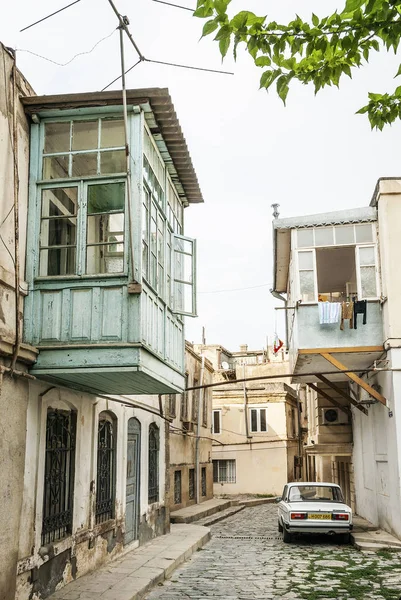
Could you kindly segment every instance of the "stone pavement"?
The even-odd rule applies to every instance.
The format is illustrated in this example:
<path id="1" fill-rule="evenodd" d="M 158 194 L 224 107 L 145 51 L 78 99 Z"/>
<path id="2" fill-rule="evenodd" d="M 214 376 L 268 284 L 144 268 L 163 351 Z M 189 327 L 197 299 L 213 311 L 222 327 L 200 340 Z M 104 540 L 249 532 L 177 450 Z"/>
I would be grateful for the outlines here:
<path id="1" fill-rule="evenodd" d="M 298 538 L 291 544 L 284 544 L 277 530 L 277 507 L 268 504 L 246 509 L 211 527 L 212 539 L 201 551 L 195 553 L 189 561 L 172 574 L 171 579 L 160 584 L 147 596 L 147 600 L 285 600 L 401 600 L 401 554 L 386 551 L 376 552 L 360 552 L 351 546 L 337 545 L 333 539 L 322 536 Z"/>
<path id="2" fill-rule="evenodd" d="M 171 575 L 175 569 L 206 543 L 210 537 L 209 529 L 198 525 L 177 524 L 171 526 L 171 533 L 161 536 L 142 546 L 125 554 L 121 557 L 91 573 L 85 575 L 70 583 L 51 596 L 51 600 L 93 600 L 97 598 L 101 600 L 138 600 L 155 585 Z"/>
<path id="3" fill-rule="evenodd" d="M 207 500 L 199 504 L 194 504 L 184 508 L 174 511 L 170 513 L 170 519 L 172 523 L 190 523 L 224 510 L 230 507 L 234 504 L 238 504 L 238 502 L 232 502 L 231 500 L 214 498 L 213 499 Z"/>

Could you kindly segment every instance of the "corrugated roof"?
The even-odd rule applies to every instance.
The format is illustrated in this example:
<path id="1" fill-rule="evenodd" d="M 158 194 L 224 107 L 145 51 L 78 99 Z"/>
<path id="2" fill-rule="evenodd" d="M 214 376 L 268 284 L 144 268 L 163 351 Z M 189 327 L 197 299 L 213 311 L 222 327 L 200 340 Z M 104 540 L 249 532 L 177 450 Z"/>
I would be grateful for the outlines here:
<path id="1" fill-rule="evenodd" d="M 281 219 L 275 219 L 273 222 L 273 229 L 288 229 L 317 226 L 334 225 L 363 222 L 372 222 L 377 220 L 377 212 L 372 206 L 352 209 L 301 216 Z"/>
<path id="2" fill-rule="evenodd" d="M 139 105 L 145 110 L 145 117 L 173 180 L 181 197 L 191 203 L 198 203 L 204 201 L 186 142 L 167 88 L 145 88 L 147 89 L 127 90 L 127 104 L 132 105 Z M 21 100 L 25 107 L 25 111 L 30 115 L 47 111 L 94 107 L 122 105 L 122 96 L 121 91 L 107 91 L 86 93 L 22 97 Z"/>

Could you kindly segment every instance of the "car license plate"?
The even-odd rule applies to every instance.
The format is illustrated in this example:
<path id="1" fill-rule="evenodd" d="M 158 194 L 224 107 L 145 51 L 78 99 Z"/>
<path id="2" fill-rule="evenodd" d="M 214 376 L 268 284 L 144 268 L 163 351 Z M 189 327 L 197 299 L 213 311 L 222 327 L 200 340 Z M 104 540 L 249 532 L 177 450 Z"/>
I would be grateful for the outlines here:
<path id="1" fill-rule="evenodd" d="M 311 513 L 312 514 L 308 514 L 308 519 L 327 520 L 331 520 L 331 514 L 325 513 L 319 513 L 315 514 Z"/>

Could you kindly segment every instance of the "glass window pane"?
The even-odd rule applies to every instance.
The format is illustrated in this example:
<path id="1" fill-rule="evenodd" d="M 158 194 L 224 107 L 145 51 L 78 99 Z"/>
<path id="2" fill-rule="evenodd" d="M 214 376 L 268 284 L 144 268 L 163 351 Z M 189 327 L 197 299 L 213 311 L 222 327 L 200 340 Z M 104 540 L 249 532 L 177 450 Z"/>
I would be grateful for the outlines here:
<path id="1" fill-rule="evenodd" d="M 40 244 L 41 247 L 46 246 L 76 245 L 76 218 L 57 218 L 55 219 L 43 219 L 41 223 Z"/>
<path id="2" fill-rule="evenodd" d="M 361 267 L 360 271 L 361 279 L 361 289 L 363 298 L 370 298 L 377 297 L 376 276 L 375 266 L 369 267 Z"/>
<path id="3" fill-rule="evenodd" d="M 351 224 L 351 226 L 339 226 L 335 227 L 335 232 L 336 244 L 354 244 L 354 228 Z"/>
<path id="4" fill-rule="evenodd" d="M 118 214 L 110 214 L 88 216 L 87 227 L 87 243 L 89 244 L 105 242 L 110 243 L 117 246 L 123 242 L 124 222 L 124 216 L 123 212 Z"/>
<path id="5" fill-rule="evenodd" d="M 92 176 L 97 174 L 97 153 L 87 153 L 85 154 L 73 155 L 72 160 L 72 177 Z"/>
<path id="6" fill-rule="evenodd" d="M 308 270 L 313 269 L 313 251 L 309 252 L 300 252 L 298 253 L 298 257 L 299 269 L 302 270 L 306 269 Z"/>
<path id="7" fill-rule="evenodd" d="M 115 252 L 114 249 L 115 245 L 113 244 L 93 246 L 87 246 L 87 256 L 86 273 L 91 274 L 120 273 L 124 271 L 123 248 L 123 244 L 121 243 L 116 246 L 120 248 L 121 252 Z"/>
<path id="8" fill-rule="evenodd" d="M 266 410 L 267 409 L 260 409 L 260 431 L 262 432 L 266 432 L 267 430 Z"/>
<path id="9" fill-rule="evenodd" d="M 58 155 L 60 156 L 48 157 L 43 158 L 42 176 L 44 180 L 59 179 L 67 178 L 69 175 L 69 155 Z"/>
<path id="10" fill-rule="evenodd" d="M 108 151 L 100 153 L 100 171 L 102 174 L 117 173 L 125 173 L 127 169 L 126 155 L 124 150 L 119 150 L 115 151 Z"/>
<path id="11" fill-rule="evenodd" d="M 125 200 L 125 189 L 123 181 L 118 183 L 113 183 L 92 185 L 88 186 L 88 214 L 107 212 L 115 210 L 124 210 Z"/>
<path id="12" fill-rule="evenodd" d="M 98 148 L 98 121 L 97 120 L 93 121 L 73 121 L 73 129 L 72 150 L 89 150 Z"/>
<path id="13" fill-rule="evenodd" d="M 42 191 L 42 217 L 76 215 L 77 213 L 77 198 L 78 190 L 75 186 L 70 188 L 61 188 L 47 189 Z"/>
<path id="14" fill-rule="evenodd" d="M 76 251 L 75 247 L 69 247 L 67 248 L 57 248 L 45 249 L 40 251 L 40 259 L 39 272 L 40 276 L 75 275 L 75 263 Z"/>
<path id="15" fill-rule="evenodd" d="M 333 245 L 333 227 L 320 227 L 315 229 L 315 246 L 322 246 Z"/>
<path id="16" fill-rule="evenodd" d="M 143 275 L 147 280 L 148 276 L 148 247 L 144 242 L 142 250 L 142 273 Z"/>
<path id="17" fill-rule="evenodd" d="M 370 224 L 361 224 L 355 226 L 356 236 L 356 241 L 357 243 L 361 243 L 372 242 L 373 240 L 372 225 Z"/>
<path id="18" fill-rule="evenodd" d="M 300 247 L 307 247 L 312 246 L 314 245 L 313 238 L 313 229 L 302 229 L 297 231 L 297 246 Z"/>
<path id="19" fill-rule="evenodd" d="M 359 256 L 360 264 L 361 266 L 370 265 L 375 265 L 375 252 L 374 247 L 362 247 L 360 248 L 359 249 Z"/>
<path id="20" fill-rule="evenodd" d="M 70 151 L 70 120 L 65 122 L 51 123 L 45 123 L 45 132 L 44 153 L 66 152 Z"/>
<path id="21" fill-rule="evenodd" d="M 124 123 L 122 119 L 102 119 L 101 124 L 101 141 L 100 148 L 117 147 L 125 147 L 125 142 Z"/>
<path id="22" fill-rule="evenodd" d="M 256 409 L 252 409 L 251 412 L 251 431 L 256 432 L 258 427 L 257 426 L 257 411 Z"/>
<path id="23" fill-rule="evenodd" d="M 315 300 L 315 292 L 314 271 L 300 271 L 299 275 L 300 279 L 300 288 L 301 296 L 302 300 L 306 302 Z"/>

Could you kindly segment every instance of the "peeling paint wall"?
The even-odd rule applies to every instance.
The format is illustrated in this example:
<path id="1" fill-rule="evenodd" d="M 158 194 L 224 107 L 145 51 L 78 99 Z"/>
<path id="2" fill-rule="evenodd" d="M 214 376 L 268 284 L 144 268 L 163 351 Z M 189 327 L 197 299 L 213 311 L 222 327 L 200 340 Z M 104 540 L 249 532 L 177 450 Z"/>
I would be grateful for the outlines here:
<path id="1" fill-rule="evenodd" d="M 27 382 L 19 380 L 17 387 L 8 374 L 0 375 L 0 540 L 0 600 L 14 600 L 15 590 L 15 575 L 18 556 L 17 544 L 19 533 L 24 471 L 26 411 L 27 403 Z M 13 131 L 13 86 L 12 73 L 14 61 L 12 56 L 0 42 L 0 227 L 2 242 L 0 246 L 0 366 L 8 366 L 11 362 L 15 339 L 16 319 L 15 310 L 16 304 L 14 258 L 14 190 Z M 19 201 L 21 278 L 24 274 L 24 266 L 29 154 L 29 130 L 22 106 L 18 103 L 17 108 L 18 164 L 19 176 Z M 34 92 L 17 70 L 17 92 L 30 95 Z M 27 366 L 18 361 L 16 369 L 25 370 Z M 23 295 L 21 296 L 19 309 L 22 316 Z M 21 288 L 26 289 L 22 279 Z"/>
<path id="2" fill-rule="evenodd" d="M 57 388 L 38 382 L 30 382 L 27 392 L 27 440 L 22 517 L 24 525 L 20 533 L 16 600 L 33 600 L 45 598 L 64 585 L 88 572 L 110 561 L 124 550 L 126 490 L 127 455 L 127 431 L 129 418 L 136 417 L 141 425 L 140 458 L 140 478 L 139 537 L 130 544 L 132 548 L 168 531 L 168 512 L 165 500 L 165 421 L 159 417 L 143 410 L 129 407 L 88 394 Z M 72 533 L 65 538 L 42 546 L 41 537 L 44 478 L 46 417 L 48 408 L 75 410 L 77 415 L 73 517 Z M 94 512 L 96 495 L 97 451 L 97 435 L 99 414 L 106 410 L 116 421 L 116 467 L 115 518 L 96 525 Z M 150 423 L 155 423 L 159 428 L 160 439 L 159 462 L 159 502 L 148 505 L 148 432 Z M 137 402 L 158 413 L 158 398 L 153 396 L 125 397 L 124 401 Z M 10 391 L 10 398 L 16 391 L 14 383 L 14 389 Z"/>

